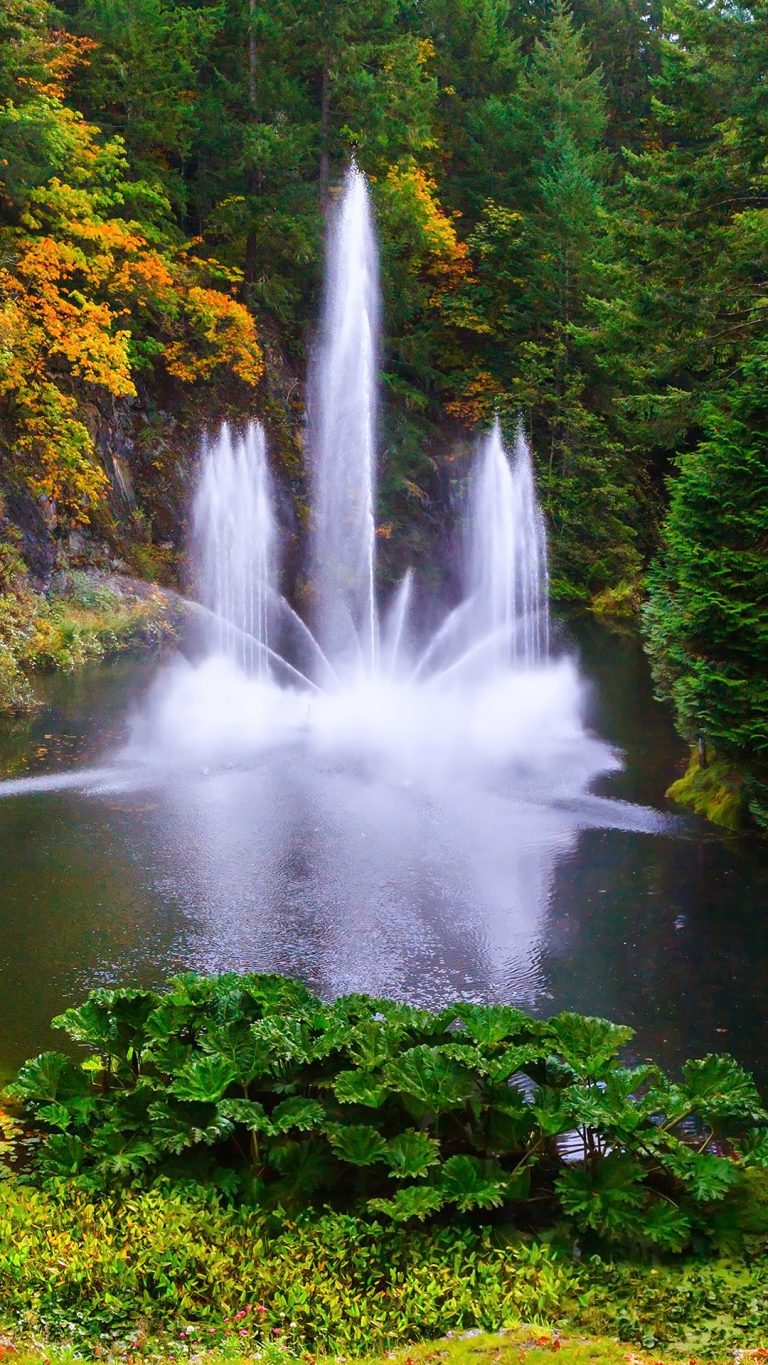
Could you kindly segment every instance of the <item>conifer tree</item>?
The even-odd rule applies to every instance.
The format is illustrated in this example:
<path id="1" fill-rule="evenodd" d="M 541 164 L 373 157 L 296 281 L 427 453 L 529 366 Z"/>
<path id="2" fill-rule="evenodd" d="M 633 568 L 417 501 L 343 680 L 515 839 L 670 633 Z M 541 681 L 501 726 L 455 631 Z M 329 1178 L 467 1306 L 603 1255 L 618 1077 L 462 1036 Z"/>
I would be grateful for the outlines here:
<path id="1" fill-rule="evenodd" d="M 648 644 L 660 693 L 672 700 L 681 732 L 701 744 L 703 757 L 719 755 L 743 774 L 745 799 L 753 818 L 768 827 L 768 344 L 760 340 L 750 348 L 721 397 L 705 407 L 705 439 L 679 459 L 663 534 L 663 547 L 650 576 L 650 599 L 646 612 Z"/>

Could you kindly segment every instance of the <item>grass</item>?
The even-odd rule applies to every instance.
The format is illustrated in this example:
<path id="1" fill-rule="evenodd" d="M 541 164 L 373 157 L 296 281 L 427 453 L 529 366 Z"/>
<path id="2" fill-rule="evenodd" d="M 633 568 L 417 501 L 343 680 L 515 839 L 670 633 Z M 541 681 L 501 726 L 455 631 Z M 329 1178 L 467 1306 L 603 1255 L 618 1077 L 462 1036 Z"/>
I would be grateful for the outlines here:
<path id="1" fill-rule="evenodd" d="M 378 1355 L 359 1358 L 362 1365 L 556 1365 L 628 1365 L 673 1365 L 687 1356 L 673 1350 L 653 1355 L 628 1347 L 614 1338 L 563 1334 L 528 1326 L 492 1333 L 449 1333 L 445 1337 Z M 298 1359 L 313 1365 L 337 1365 L 348 1360 L 345 1356 L 312 1356 L 306 1353 L 299 1356 L 278 1342 L 268 1343 L 260 1350 L 243 1354 L 235 1337 L 228 1349 L 209 1352 L 194 1345 L 160 1356 L 146 1354 L 139 1345 L 129 1353 L 127 1359 L 152 1361 L 160 1365 L 180 1365 L 181 1361 L 196 1365 L 286 1365 Z M 33 1344 L 17 1347 L 8 1341 L 4 1348 L 0 1338 L 0 1361 L 5 1360 L 8 1365 L 73 1365 L 84 1358 L 70 1348 L 51 1348 Z M 764 1365 L 768 1352 L 759 1347 L 739 1352 L 739 1360 Z M 105 1353 L 100 1358 L 111 1358 Z"/>

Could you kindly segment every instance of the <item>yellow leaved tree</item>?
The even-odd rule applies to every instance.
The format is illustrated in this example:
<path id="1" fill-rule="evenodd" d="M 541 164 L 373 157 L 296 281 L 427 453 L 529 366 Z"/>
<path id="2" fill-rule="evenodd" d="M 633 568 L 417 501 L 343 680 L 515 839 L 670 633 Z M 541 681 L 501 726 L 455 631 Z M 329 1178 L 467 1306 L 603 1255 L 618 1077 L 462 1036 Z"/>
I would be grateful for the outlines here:
<path id="1" fill-rule="evenodd" d="M 227 291 L 210 285 L 216 269 L 156 221 L 146 224 L 127 216 L 126 205 L 138 188 L 127 181 L 127 167 L 121 140 L 102 138 L 101 131 L 65 104 L 67 80 L 75 64 L 87 60 L 90 43 L 41 26 L 35 33 L 35 62 L 45 76 L 19 72 L 12 96 L 0 102 L 0 127 L 7 131 L 10 156 L 0 159 L 0 439 L 15 473 L 33 493 L 53 503 L 57 516 L 84 522 L 106 494 L 107 480 L 94 445 L 91 413 L 106 398 L 131 399 L 140 369 L 163 365 L 168 375 L 185 384 L 232 377 L 251 387 L 258 383 L 264 362 L 251 313 Z M 23 190 L 14 182 L 14 156 L 27 155 L 30 145 L 37 150 L 36 175 L 25 166 Z M 231 290 L 239 282 L 230 270 L 226 283 Z"/>

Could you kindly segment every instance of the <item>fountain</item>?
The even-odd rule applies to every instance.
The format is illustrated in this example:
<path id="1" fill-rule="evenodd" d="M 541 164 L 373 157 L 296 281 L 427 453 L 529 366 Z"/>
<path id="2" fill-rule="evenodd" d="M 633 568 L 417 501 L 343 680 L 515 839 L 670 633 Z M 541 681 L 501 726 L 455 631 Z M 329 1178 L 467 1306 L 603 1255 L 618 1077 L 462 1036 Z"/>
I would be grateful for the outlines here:
<path id="1" fill-rule="evenodd" d="M 419 581 L 409 568 L 382 611 L 377 594 L 375 512 L 377 469 L 378 258 L 371 207 L 365 178 L 354 164 L 348 172 L 329 232 L 327 282 L 322 325 L 312 365 L 309 432 L 312 503 L 309 545 L 310 623 L 302 618 L 280 590 L 280 535 L 263 429 L 253 420 L 238 430 L 227 425 L 204 447 L 193 509 L 191 547 L 197 600 L 186 605 L 202 626 L 205 654 L 194 662 L 180 654 L 160 671 L 132 722 L 127 742 L 107 767 L 84 771 L 80 787 L 92 791 L 176 782 L 176 773 L 247 771 L 277 750 L 303 755 L 304 781 L 330 787 L 329 772 L 365 773 L 376 783 L 412 784 L 444 806 L 452 789 L 463 810 L 467 791 L 498 791 L 517 808 L 537 812 L 569 809 L 572 830 L 582 822 L 636 828 L 650 817 L 588 793 L 594 779 L 621 766 L 613 749 L 584 728 L 584 687 L 573 659 L 551 645 L 545 526 L 536 495 L 531 451 L 520 428 L 508 453 L 498 419 L 479 443 L 459 515 L 459 601 L 420 600 Z M 61 774 L 39 789 L 77 789 L 78 775 Z M 438 622 L 426 639 L 418 621 Z"/>
<path id="2" fill-rule="evenodd" d="M 203 452 L 201 478 L 196 493 L 193 512 L 194 539 L 202 602 L 211 612 L 208 628 L 209 642 L 236 662 L 242 669 L 263 678 L 269 673 L 270 620 L 276 585 L 276 529 L 263 429 L 259 424 L 251 423 L 244 434 L 236 438 L 225 423 L 216 441 Z"/>
<path id="3" fill-rule="evenodd" d="M 657 832 L 663 822 L 656 812 L 592 794 L 595 779 L 620 767 L 615 751 L 585 727 L 585 688 L 574 661 L 550 635 L 545 527 L 536 498 L 531 452 L 520 430 L 507 450 L 498 421 L 479 442 L 453 540 L 460 554 L 443 601 L 410 571 L 380 606 L 376 572 L 378 290 L 376 244 L 366 182 L 353 166 L 347 177 L 329 239 L 328 285 L 318 346 L 313 361 L 309 421 L 312 506 L 308 566 L 312 597 L 306 622 L 282 593 L 279 520 L 263 432 L 257 422 L 222 429 L 203 449 L 190 537 L 196 601 L 187 604 L 203 646 L 164 663 L 135 710 L 126 742 L 94 766 L 0 782 L 0 797 L 89 803 L 88 830 L 108 832 L 106 866 L 121 868 L 119 893 L 129 886 L 124 919 L 131 923 L 142 896 L 150 907 L 139 956 L 152 954 L 159 934 L 171 933 L 168 968 L 276 970 L 298 975 L 326 994 L 365 989 L 435 1004 L 463 995 L 536 1004 L 548 986 L 542 956 L 559 948 L 551 918 L 560 867 L 587 828 Z M 91 852 L 99 837 L 93 832 L 72 843 Z M 108 916 L 99 899 L 97 944 Z"/>
<path id="4" fill-rule="evenodd" d="M 465 599 L 450 611 L 415 660 L 407 655 L 414 641 L 409 621 L 415 580 L 408 570 L 382 622 L 377 605 L 375 516 L 378 277 L 377 249 L 366 180 L 353 164 L 329 236 L 329 268 L 323 320 L 311 377 L 310 448 L 313 499 L 310 556 L 314 634 L 277 592 L 275 517 L 262 428 L 254 422 L 237 441 L 226 426 L 204 454 L 195 505 L 195 539 L 203 599 L 213 614 L 211 645 L 234 660 L 242 671 L 264 678 L 276 664 L 297 675 L 295 663 L 271 648 L 269 625 L 276 617 L 312 646 L 304 680 L 325 694 L 363 687 L 397 685 L 453 687 L 472 678 L 481 684 L 498 675 L 546 667 L 549 653 L 548 576 L 544 522 L 536 497 L 530 448 L 519 429 L 512 461 L 505 450 L 498 418 L 481 445 L 470 477 L 463 517 Z"/>
<path id="5" fill-rule="evenodd" d="M 313 523 L 310 579 L 316 599 L 316 633 L 325 652 L 374 672 L 377 665 L 378 637 L 375 572 L 376 381 L 378 322 L 378 257 L 367 186 L 360 171 L 352 165 L 329 239 L 329 268 L 320 343 L 310 383 L 310 418 L 313 506 Z"/>
<path id="6" fill-rule="evenodd" d="M 492 638 L 496 667 L 532 668 L 546 661 L 549 650 L 549 604 L 546 535 L 543 517 L 536 498 L 531 452 L 520 427 L 516 436 L 514 460 L 512 467 L 503 446 L 498 417 L 483 445 L 471 478 L 470 509 L 467 531 L 467 590 L 475 605 L 472 613 L 474 631 Z"/>

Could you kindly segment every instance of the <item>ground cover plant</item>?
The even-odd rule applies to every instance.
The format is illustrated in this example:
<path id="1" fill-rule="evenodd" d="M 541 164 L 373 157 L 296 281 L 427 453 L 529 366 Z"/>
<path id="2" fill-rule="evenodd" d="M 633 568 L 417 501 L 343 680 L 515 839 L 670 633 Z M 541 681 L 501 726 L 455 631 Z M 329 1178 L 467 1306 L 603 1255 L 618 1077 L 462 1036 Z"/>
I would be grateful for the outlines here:
<path id="1" fill-rule="evenodd" d="M 368 1354 L 455 1332 L 497 1331 L 526 1322 L 542 1330 L 607 1335 L 655 1352 L 673 1347 L 685 1356 L 723 1358 L 729 1351 L 768 1343 L 768 1267 L 764 1238 L 753 1241 L 750 1254 L 677 1258 L 652 1264 L 580 1253 L 570 1237 L 546 1244 L 508 1228 L 467 1224 L 410 1227 L 342 1213 L 306 1211 L 294 1217 L 228 1204 L 210 1191 L 131 1190 L 98 1196 L 60 1180 L 41 1190 L 11 1179 L 0 1182 L 0 1340 L 66 1344 L 78 1353 L 184 1360 L 201 1357 L 251 1358 L 273 1343 L 295 1358 L 305 1352 Z"/>
<path id="2" fill-rule="evenodd" d="M 530 1326 L 525 1326 L 492 1333 L 475 1332 L 449 1333 L 434 1341 L 368 1357 L 368 1365 L 383 1365 L 384 1360 L 400 1365 L 491 1365 L 552 1365 L 553 1353 L 557 1353 L 557 1365 L 666 1365 L 656 1354 L 652 1357 L 606 1337 L 571 1336 Z M 259 1359 L 266 1365 L 288 1365 L 296 1356 L 282 1344 L 273 1342 L 259 1348 L 233 1353 L 229 1351 L 198 1349 L 194 1357 L 203 1365 L 231 1365 L 234 1359 L 243 1365 Z M 80 1357 L 70 1349 L 44 1347 L 32 1345 L 12 1350 L 14 1365 L 73 1365 Z M 766 1354 L 760 1347 L 739 1353 L 745 1364 L 762 1365 Z M 159 1361 L 177 1359 L 170 1351 L 166 1356 L 154 1357 Z M 316 1365 L 330 1365 L 331 1358 L 320 1357 Z M 0 1343 L 0 1359 L 5 1354 Z"/>
<path id="3" fill-rule="evenodd" d="M 654 1065 L 627 1066 L 622 1057 L 633 1031 L 604 1021 L 566 1013 L 540 1022 L 511 1007 L 460 1003 L 435 1013 L 356 994 L 324 1004 L 299 982 L 275 976 L 180 975 L 164 990 L 98 990 L 54 1022 L 88 1052 L 84 1063 L 62 1053 L 46 1053 L 24 1064 L 11 1093 L 42 1138 L 33 1168 L 37 1180 L 66 1178 L 87 1192 L 166 1182 L 180 1188 L 206 1188 L 240 1205 L 284 1216 L 319 1207 L 393 1225 L 506 1223 L 529 1232 L 563 1225 L 588 1248 L 656 1249 L 669 1253 L 720 1243 L 743 1232 L 768 1155 L 768 1117 L 751 1078 L 729 1057 L 712 1055 L 686 1063 L 679 1081 L 668 1079 Z"/>

